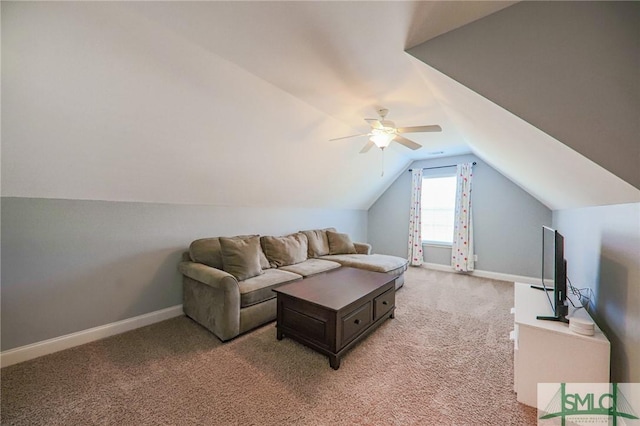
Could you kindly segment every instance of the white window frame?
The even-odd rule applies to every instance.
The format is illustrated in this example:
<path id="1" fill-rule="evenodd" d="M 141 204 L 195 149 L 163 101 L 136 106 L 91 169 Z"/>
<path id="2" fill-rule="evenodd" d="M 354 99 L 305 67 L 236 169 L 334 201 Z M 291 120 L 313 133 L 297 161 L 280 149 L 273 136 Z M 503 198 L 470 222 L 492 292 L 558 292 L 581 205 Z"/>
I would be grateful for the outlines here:
<path id="1" fill-rule="evenodd" d="M 443 241 L 427 240 L 424 230 L 424 217 L 421 210 L 421 220 L 423 227 L 421 230 L 422 238 L 422 244 L 427 246 L 446 247 L 452 247 L 453 239 L 453 230 L 454 220 L 453 215 L 455 212 L 455 194 L 457 183 L 457 178 L 455 168 L 452 170 L 443 170 L 433 173 L 433 172 L 428 175 L 423 175 L 423 184 L 421 190 L 424 191 L 425 186 L 425 181 L 432 179 L 443 178 L 453 178 L 456 182 L 452 196 L 453 202 L 454 202 L 451 221 L 452 230 L 451 235 L 451 242 Z M 421 208 L 424 208 L 425 202 L 425 193 L 423 191 L 422 195 L 422 204 Z"/>

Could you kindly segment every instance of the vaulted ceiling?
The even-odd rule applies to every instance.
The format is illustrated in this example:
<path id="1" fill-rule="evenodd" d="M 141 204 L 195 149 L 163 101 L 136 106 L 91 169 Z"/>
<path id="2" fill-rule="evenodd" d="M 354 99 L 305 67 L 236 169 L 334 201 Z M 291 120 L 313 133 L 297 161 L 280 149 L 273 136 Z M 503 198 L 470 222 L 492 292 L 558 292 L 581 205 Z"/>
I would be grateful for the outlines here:
<path id="1" fill-rule="evenodd" d="M 514 114 L 405 52 L 409 48 L 442 35 L 512 5 L 505 2 L 39 2 L 2 2 L 2 195 L 13 196 L 249 206 L 276 206 L 367 209 L 412 160 L 473 152 L 553 209 L 640 201 L 639 191 L 627 182 Z M 444 132 L 407 135 L 424 146 L 415 152 L 394 144 L 382 154 L 379 150 L 358 154 L 367 138 L 328 141 L 336 137 L 367 132 L 365 117 L 373 117 L 378 107 L 389 108 L 389 118 L 402 126 L 440 124 Z M 537 159 L 549 159 L 576 167 L 572 178 L 548 165 L 541 169 Z M 585 185 L 584 177 L 596 181 Z"/>
<path id="2" fill-rule="evenodd" d="M 460 128 L 467 128 L 474 136 L 467 139 L 473 150 L 483 152 L 493 165 L 548 205 L 558 208 L 637 201 L 640 184 L 640 81 L 638 73 L 640 65 L 640 2 L 522 2 L 510 7 L 412 48 L 409 52 L 431 66 L 424 70 L 435 90 L 439 91 L 442 105 L 456 105 L 451 115 Z M 447 79 L 434 72 L 434 68 L 445 74 Z"/>

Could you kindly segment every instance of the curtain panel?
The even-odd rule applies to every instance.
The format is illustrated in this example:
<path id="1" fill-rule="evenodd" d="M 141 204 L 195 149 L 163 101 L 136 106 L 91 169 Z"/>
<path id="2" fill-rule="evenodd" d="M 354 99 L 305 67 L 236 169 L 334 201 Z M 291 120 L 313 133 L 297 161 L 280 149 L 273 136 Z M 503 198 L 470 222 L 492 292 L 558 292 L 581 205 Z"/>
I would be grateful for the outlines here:
<path id="1" fill-rule="evenodd" d="M 451 263 L 454 270 L 462 272 L 474 271 L 473 229 L 471 196 L 472 186 L 472 163 L 465 163 L 457 165 L 457 182 L 454 227 L 454 233 L 452 247 L 452 256 Z"/>
<path id="2" fill-rule="evenodd" d="M 423 173 L 422 169 L 414 169 L 412 172 L 412 177 L 411 200 L 409 224 L 408 255 L 408 259 L 411 266 L 418 266 L 423 264 L 423 255 L 421 229 L 421 196 Z"/>

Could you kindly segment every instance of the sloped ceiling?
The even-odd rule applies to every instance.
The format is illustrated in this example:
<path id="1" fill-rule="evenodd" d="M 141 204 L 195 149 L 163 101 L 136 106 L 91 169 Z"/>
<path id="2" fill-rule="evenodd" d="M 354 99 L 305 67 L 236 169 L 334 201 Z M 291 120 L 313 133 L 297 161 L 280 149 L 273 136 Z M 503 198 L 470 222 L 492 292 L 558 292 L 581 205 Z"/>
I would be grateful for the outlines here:
<path id="1" fill-rule="evenodd" d="M 494 140 L 492 133 L 477 127 L 473 119 L 487 100 L 474 104 L 454 81 L 404 53 L 405 49 L 484 17 L 513 4 L 504 2 L 8 2 L 2 2 L 2 196 L 9 196 L 161 202 L 243 206 L 276 206 L 367 209 L 412 160 L 474 152 L 553 208 L 630 201 L 636 193 L 606 199 L 600 190 L 566 204 L 566 194 L 584 188 L 584 182 L 534 181 L 541 170 L 527 172 L 527 159 L 514 155 L 490 159 L 521 130 L 508 131 L 492 151 L 483 140 Z M 358 154 L 366 138 L 328 142 L 331 138 L 365 132 L 368 127 L 362 118 L 374 116 L 378 106 L 390 109 L 389 118 L 404 126 L 438 123 L 444 132 L 409 135 L 425 147 L 415 152 L 392 144 L 383 157 L 380 151 Z M 486 116 L 491 127 L 513 115 L 500 109 Z M 528 125 L 530 146 L 549 137 Z M 584 170 L 607 171 L 589 162 Z M 553 139 L 554 150 L 565 146 Z"/>
<path id="2" fill-rule="evenodd" d="M 640 2 L 522 2 L 408 50 L 413 55 L 430 66 L 423 69 L 433 89 L 439 91 L 441 104 L 466 105 L 466 111 L 454 107 L 455 123 L 475 136 L 467 138 L 474 151 L 483 153 L 487 160 L 550 205 L 557 208 L 637 200 L 637 190 L 640 186 L 640 85 L 638 74 L 640 66 Z M 473 111 L 473 123 L 460 116 Z M 499 129 L 488 130 L 491 126 L 504 120 Z M 453 79 L 443 78 L 434 68 Z M 604 168 L 618 177 L 608 176 Z"/>
<path id="3" fill-rule="evenodd" d="M 570 209 L 590 206 L 620 204 L 640 201 L 640 191 L 602 167 L 527 122 L 434 69 L 423 64 L 417 65 L 424 74 L 426 83 L 431 86 L 459 130 L 467 136 L 470 148 L 474 153 L 552 210 Z"/>
<path id="4" fill-rule="evenodd" d="M 205 204 L 243 206 L 278 206 L 367 209 L 408 163 L 436 151 L 453 154 L 470 151 L 463 138 L 447 118 L 404 51 L 407 40 L 421 41 L 504 7 L 506 3 L 307 2 L 2 2 L 2 195 L 9 196 Z M 382 156 L 380 151 L 358 154 L 366 138 L 328 142 L 332 138 L 364 132 L 368 127 L 362 118 L 373 116 L 380 105 L 390 109 L 389 118 L 404 126 L 438 123 L 445 129 L 441 134 L 414 135 L 425 147 L 415 153 L 393 144 Z"/>

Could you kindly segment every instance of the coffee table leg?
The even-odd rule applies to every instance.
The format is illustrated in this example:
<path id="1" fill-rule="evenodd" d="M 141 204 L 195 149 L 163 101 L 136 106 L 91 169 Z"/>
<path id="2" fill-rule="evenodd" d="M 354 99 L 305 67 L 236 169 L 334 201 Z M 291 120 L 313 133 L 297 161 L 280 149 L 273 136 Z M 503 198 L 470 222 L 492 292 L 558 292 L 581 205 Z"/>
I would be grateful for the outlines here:
<path id="1" fill-rule="evenodd" d="M 335 370 L 339 369 L 340 365 L 340 357 L 333 355 L 329 355 L 330 366 Z"/>

